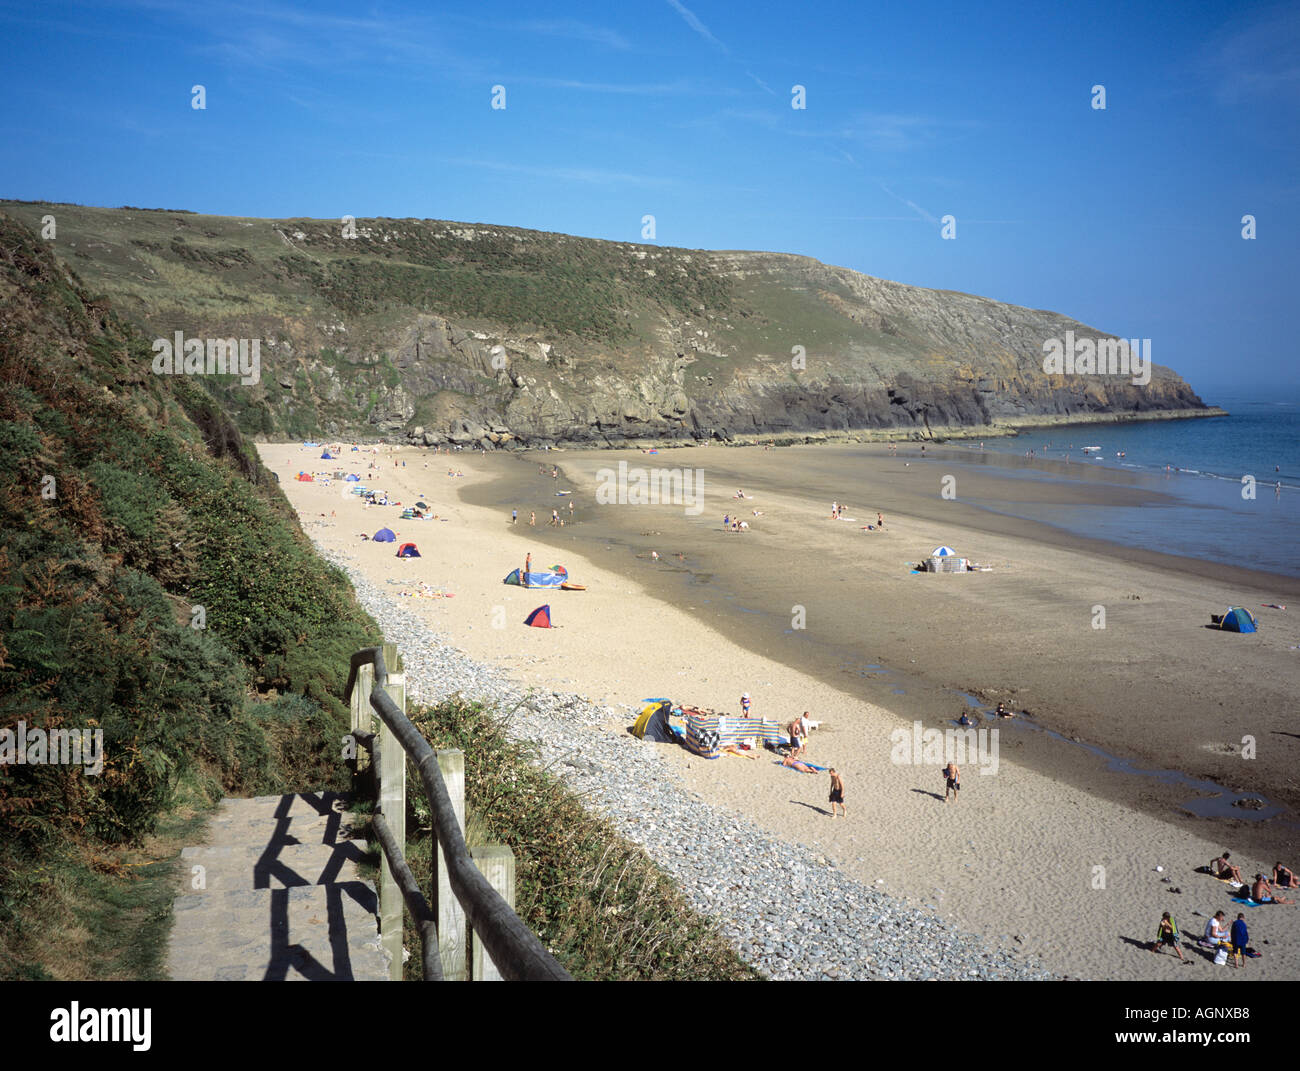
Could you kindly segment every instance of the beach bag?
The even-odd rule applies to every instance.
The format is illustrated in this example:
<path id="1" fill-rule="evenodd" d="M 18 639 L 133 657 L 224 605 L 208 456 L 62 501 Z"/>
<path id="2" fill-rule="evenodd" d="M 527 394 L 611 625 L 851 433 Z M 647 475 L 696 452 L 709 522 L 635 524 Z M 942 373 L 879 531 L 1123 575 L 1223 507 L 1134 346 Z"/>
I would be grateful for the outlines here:
<path id="1" fill-rule="evenodd" d="M 1213 960 L 1214 965 L 1226 965 L 1228 954 L 1228 949 L 1226 945 L 1220 944 Z"/>

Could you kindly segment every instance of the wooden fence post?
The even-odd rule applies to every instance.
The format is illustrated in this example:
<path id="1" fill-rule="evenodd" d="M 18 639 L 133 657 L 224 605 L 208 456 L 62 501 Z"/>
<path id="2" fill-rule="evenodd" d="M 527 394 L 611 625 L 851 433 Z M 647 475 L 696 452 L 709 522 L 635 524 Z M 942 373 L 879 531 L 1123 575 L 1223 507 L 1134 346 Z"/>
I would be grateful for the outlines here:
<path id="1" fill-rule="evenodd" d="M 406 755 L 400 743 L 382 719 L 378 719 L 381 727 L 379 756 L 380 792 L 379 800 L 380 808 L 398 846 L 405 852 L 406 792 Z M 397 982 L 403 980 L 403 942 L 404 898 L 386 856 L 381 853 L 383 863 L 380 892 L 380 930 L 383 947 L 390 957 L 390 979 Z M 386 643 L 383 648 L 385 665 L 388 673 L 385 691 L 399 709 L 405 714 L 405 694 L 404 673 L 396 671 L 398 663 L 396 647 Z"/>
<path id="2" fill-rule="evenodd" d="M 513 911 L 515 905 L 515 860 L 513 851 L 508 846 L 498 845 L 472 847 L 470 854 L 477 868 Z M 502 976 L 476 934 L 470 931 L 471 960 L 471 979 L 502 981 Z"/>
<path id="3" fill-rule="evenodd" d="M 374 680 L 374 666 L 368 662 L 358 666 L 356 678 L 351 697 L 351 729 L 366 732 L 372 732 L 372 709 L 369 702 Z M 357 745 L 356 754 L 356 771 L 359 776 L 370 764 L 369 751 Z"/>
<path id="4" fill-rule="evenodd" d="M 436 842 L 436 850 L 433 856 L 435 906 L 440 953 L 444 979 L 450 981 L 467 979 L 466 947 L 466 922 L 464 913 L 451 888 L 440 842 Z M 462 836 L 465 828 L 464 785 L 464 756 L 461 750 L 440 750 L 435 754 Z"/>

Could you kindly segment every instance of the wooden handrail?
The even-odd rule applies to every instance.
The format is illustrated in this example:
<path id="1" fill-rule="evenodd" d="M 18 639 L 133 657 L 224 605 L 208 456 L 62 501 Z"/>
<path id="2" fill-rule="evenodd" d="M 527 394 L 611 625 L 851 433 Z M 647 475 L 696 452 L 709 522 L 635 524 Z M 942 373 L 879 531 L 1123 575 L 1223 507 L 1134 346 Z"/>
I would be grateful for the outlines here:
<path id="1" fill-rule="evenodd" d="M 442 981 L 443 977 L 438 949 L 436 920 L 406 861 L 401 847 L 397 842 L 381 812 L 376 811 L 372 816 L 372 824 L 378 840 L 401 890 L 407 906 L 421 933 L 423 978 L 427 981 Z"/>
<path id="2" fill-rule="evenodd" d="M 433 749 L 385 690 L 388 674 L 381 646 L 363 649 L 352 656 L 345 696 L 350 701 L 360 665 L 373 664 L 375 681 L 368 701 L 417 768 L 433 818 L 433 827 L 446 865 L 448 881 L 476 936 L 486 949 L 503 978 L 510 980 L 572 980 L 569 975 L 486 879 L 472 861 Z M 396 877 L 399 865 L 394 860 L 392 868 Z"/>

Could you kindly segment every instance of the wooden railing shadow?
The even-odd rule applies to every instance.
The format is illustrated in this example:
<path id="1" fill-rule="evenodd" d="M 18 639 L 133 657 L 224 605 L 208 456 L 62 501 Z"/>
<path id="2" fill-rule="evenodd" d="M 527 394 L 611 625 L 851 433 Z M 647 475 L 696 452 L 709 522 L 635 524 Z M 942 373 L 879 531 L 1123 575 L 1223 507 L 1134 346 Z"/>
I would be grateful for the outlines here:
<path id="1" fill-rule="evenodd" d="M 263 981 L 284 981 L 292 970 L 313 981 L 354 980 L 342 901 L 346 895 L 370 914 L 377 914 L 377 896 L 364 881 L 337 881 L 346 862 L 364 862 L 368 855 L 356 841 L 338 839 L 342 818 L 340 804 L 345 798 L 336 793 L 303 793 L 283 795 L 275 810 L 275 828 L 253 868 L 253 888 L 270 890 L 270 957 Z M 332 969 L 327 967 L 302 945 L 289 943 L 290 928 L 289 907 L 293 890 L 316 885 L 325 887 Z M 329 860 L 314 880 L 294 870 L 279 857 L 285 847 L 313 843 L 332 848 Z M 327 822 L 319 836 L 306 843 L 290 833 L 290 812 L 295 800 L 305 802 Z M 275 888 L 270 884 L 273 878 L 280 884 Z"/>

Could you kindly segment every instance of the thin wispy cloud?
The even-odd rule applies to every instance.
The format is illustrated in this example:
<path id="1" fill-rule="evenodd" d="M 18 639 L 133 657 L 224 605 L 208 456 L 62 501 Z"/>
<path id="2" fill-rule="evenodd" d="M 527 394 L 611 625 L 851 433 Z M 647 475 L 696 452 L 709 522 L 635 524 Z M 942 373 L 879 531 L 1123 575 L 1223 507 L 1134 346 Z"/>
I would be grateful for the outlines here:
<path id="1" fill-rule="evenodd" d="M 478 67 L 478 61 L 448 41 L 447 19 L 424 16 L 342 15 L 295 8 L 271 2 L 256 5 L 218 0 L 199 5 L 171 0 L 120 0 L 108 6 L 128 11 L 152 13 L 156 18 L 174 20 L 195 27 L 191 46 L 197 54 L 213 56 L 242 68 L 257 67 L 288 75 L 292 68 L 337 70 L 342 66 L 360 67 L 397 58 L 423 74 L 464 75 Z"/>
<path id="2" fill-rule="evenodd" d="M 533 20 L 519 24 L 517 28 L 523 32 L 552 37 L 584 41 L 619 50 L 628 50 L 632 46 L 623 35 L 612 29 L 575 20 L 560 19 L 558 20 Z"/>
<path id="3" fill-rule="evenodd" d="M 1266 97 L 1294 101 L 1300 98 L 1300 25 L 1293 6 L 1266 13 L 1244 26 L 1237 28 L 1222 40 L 1210 61 L 1218 70 L 1221 80 L 1216 94 L 1222 103 L 1233 104 L 1247 98 Z"/>
<path id="4" fill-rule="evenodd" d="M 712 45 L 720 50 L 723 54 L 730 55 L 730 51 L 727 46 L 717 39 L 698 17 L 679 0 L 667 0 L 668 4 L 679 14 L 691 29 Z"/>
<path id="5" fill-rule="evenodd" d="M 662 83 L 620 83 L 588 82 L 579 80 L 526 76 L 514 76 L 508 80 L 512 83 L 597 93 L 648 96 L 692 95 L 701 92 L 700 87 L 685 79 Z"/>
<path id="6" fill-rule="evenodd" d="M 667 188 L 681 186 L 680 180 L 671 178 L 596 168 L 570 167 L 555 167 L 478 159 L 455 158 L 443 161 L 453 166 L 477 168 L 510 174 L 519 174 L 535 178 L 606 186 L 617 185 L 659 187 Z"/>
<path id="7" fill-rule="evenodd" d="M 773 96 L 778 96 L 778 94 L 773 90 L 760 78 L 756 75 L 747 71 L 746 74 L 750 78 L 761 88 L 766 92 Z"/>
<path id="8" fill-rule="evenodd" d="M 898 201 L 913 210 L 921 220 L 933 225 L 937 226 L 939 222 L 938 218 L 919 206 L 914 202 L 896 194 L 883 184 L 880 184 L 880 188 L 892 198 Z"/>

